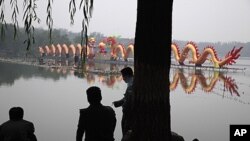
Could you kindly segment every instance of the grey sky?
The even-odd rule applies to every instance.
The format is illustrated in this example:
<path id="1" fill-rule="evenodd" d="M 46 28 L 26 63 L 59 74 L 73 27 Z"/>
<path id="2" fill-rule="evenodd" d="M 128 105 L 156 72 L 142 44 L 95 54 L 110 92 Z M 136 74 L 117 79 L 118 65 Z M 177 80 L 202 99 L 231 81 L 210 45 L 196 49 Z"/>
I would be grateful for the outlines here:
<path id="1" fill-rule="evenodd" d="M 242 42 L 250 41 L 250 0 L 174 0 L 173 21 L 173 39 L 181 39 L 199 41 L 244 41 Z"/>
<path id="2" fill-rule="evenodd" d="M 173 17 L 173 39 L 199 41 L 220 41 L 224 42 L 231 41 L 235 41 L 250 42 L 250 0 L 174 0 Z M 94 6 L 93 17 L 90 23 L 90 32 L 100 32 L 106 35 L 120 35 L 123 37 L 133 38 L 135 34 L 137 0 L 94 0 Z M 53 7 L 53 11 L 52 15 L 54 20 L 54 28 L 65 28 L 74 32 L 81 32 L 81 27 L 82 11 L 78 10 L 75 19 L 75 23 L 72 27 L 70 24 L 68 9 L 68 4 L 70 0 L 54 0 Z M 47 0 L 38 0 L 38 15 L 42 21 L 38 27 L 47 28 L 45 24 L 46 16 L 46 10 Z M 6 4 L 6 10 L 11 12 L 8 4 Z M 81 0 L 76 0 L 78 4 Z"/>

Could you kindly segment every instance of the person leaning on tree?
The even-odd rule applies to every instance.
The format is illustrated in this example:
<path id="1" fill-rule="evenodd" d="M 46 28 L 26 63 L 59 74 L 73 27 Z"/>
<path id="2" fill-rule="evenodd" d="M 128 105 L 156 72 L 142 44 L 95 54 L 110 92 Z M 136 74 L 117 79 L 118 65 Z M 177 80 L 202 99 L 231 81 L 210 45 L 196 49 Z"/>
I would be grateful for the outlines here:
<path id="1" fill-rule="evenodd" d="M 119 107 L 122 106 L 122 108 L 123 114 L 121 123 L 123 136 L 127 133 L 130 128 L 131 124 L 128 122 L 127 117 L 128 116 L 126 111 L 128 108 L 128 101 L 131 96 L 133 92 L 133 78 L 134 76 L 132 68 L 128 67 L 126 67 L 124 68 L 120 71 L 122 75 L 124 82 L 127 83 L 127 88 L 126 90 L 123 98 L 117 101 L 114 101 L 113 103 L 115 107 Z"/>

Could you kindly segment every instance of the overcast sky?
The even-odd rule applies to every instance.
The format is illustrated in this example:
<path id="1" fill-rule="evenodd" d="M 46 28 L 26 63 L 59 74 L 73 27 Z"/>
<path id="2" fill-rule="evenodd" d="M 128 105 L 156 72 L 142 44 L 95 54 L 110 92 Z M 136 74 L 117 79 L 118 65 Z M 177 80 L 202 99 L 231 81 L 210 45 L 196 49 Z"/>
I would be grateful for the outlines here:
<path id="1" fill-rule="evenodd" d="M 211 41 L 215 42 L 219 41 L 224 42 L 233 41 L 250 42 L 250 0 L 174 0 L 173 15 L 173 39 L 181 40 L 204 41 Z M 120 35 L 123 37 L 134 38 L 135 32 L 137 0 L 94 0 L 94 6 L 93 17 L 90 23 L 90 32 L 100 32 L 106 35 Z M 54 20 L 54 28 L 64 28 L 74 32 L 81 32 L 81 27 L 82 11 L 78 10 L 75 19 L 75 23 L 72 27 L 70 24 L 68 9 L 68 4 L 70 0 L 54 0 L 53 7 L 53 11 L 52 15 Z M 38 0 L 38 15 L 42 21 L 38 27 L 47 28 L 45 23 L 46 17 L 46 10 L 47 0 Z M 10 11 L 7 13 L 11 13 L 9 4 L 6 4 L 6 11 Z M 76 0 L 78 4 L 81 0 Z"/>

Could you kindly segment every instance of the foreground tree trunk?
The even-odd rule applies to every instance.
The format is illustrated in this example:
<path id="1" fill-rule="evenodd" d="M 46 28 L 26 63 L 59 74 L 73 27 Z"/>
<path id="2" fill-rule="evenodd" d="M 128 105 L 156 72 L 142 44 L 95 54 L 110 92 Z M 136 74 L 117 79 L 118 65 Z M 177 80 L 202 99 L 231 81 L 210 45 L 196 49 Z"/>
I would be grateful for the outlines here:
<path id="1" fill-rule="evenodd" d="M 138 0 L 137 19 L 135 41 L 135 60 L 134 64 L 135 70 L 134 87 L 135 91 L 130 104 L 129 117 L 130 115 L 129 121 L 133 123 L 132 131 L 134 132 L 131 140 L 138 141 L 171 141 L 170 109 L 169 88 L 169 74 L 171 59 L 170 60 L 171 55 L 172 25 L 172 12 L 173 0 L 158 0 L 152 1 L 142 0 Z"/>

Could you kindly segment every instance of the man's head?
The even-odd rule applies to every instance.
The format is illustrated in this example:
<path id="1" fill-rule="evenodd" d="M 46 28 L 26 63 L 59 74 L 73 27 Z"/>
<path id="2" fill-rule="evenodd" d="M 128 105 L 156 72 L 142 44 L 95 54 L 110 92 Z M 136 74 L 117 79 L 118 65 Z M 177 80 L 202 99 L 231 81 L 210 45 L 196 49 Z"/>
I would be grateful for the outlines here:
<path id="1" fill-rule="evenodd" d="M 122 75 L 124 81 L 127 83 L 129 78 L 133 77 L 133 71 L 130 67 L 126 67 L 124 68 L 120 71 Z"/>
<path id="2" fill-rule="evenodd" d="M 93 86 L 91 87 L 86 90 L 88 102 L 91 104 L 99 104 L 100 103 L 102 99 L 101 92 L 100 88 L 95 86 Z"/>
<path id="3" fill-rule="evenodd" d="M 12 107 L 9 111 L 9 116 L 10 120 L 16 120 L 14 121 L 19 120 L 23 119 L 24 111 L 21 107 Z"/>

